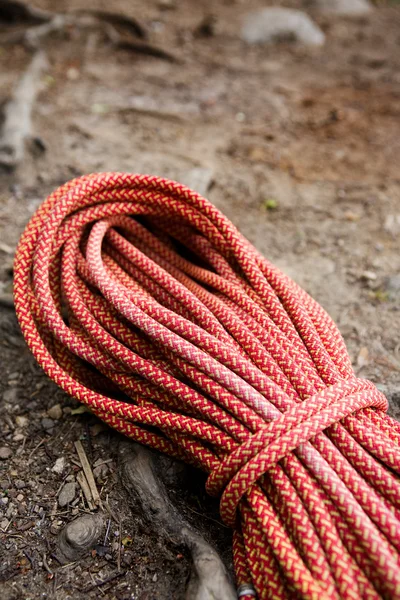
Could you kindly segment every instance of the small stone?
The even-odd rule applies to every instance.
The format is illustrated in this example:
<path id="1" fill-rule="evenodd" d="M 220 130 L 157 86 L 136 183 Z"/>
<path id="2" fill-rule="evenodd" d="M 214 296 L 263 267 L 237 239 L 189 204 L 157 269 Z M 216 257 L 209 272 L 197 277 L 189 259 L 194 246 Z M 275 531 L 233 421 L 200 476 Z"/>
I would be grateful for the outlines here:
<path id="1" fill-rule="evenodd" d="M 56 461 L 53 467 L 52 466 L 52 471 L 60 475 L 64 470 L 66 466 L 66 461 L 65 457 L 59 457 Z"/>
<path id="2" fill-rule="evenodd" d="M 80 73 L 78 69 L 74 67 L 72 67 L 68 69 L 66 74 L 68 79 L 72 81 L 76 81 L 80 77 Z"/>
<path id="3" fill-rule="evenodd" d="M 26 416 L 17 416 L 15 419 L 16 425 L 21 428 L 24 428 L 28 426 L 29 420 Z"/>
<path id="4" fill-rule="evenodd" d="M 13 482 L 15 487 L 18 489 L 24 489 L 26 487 L 26 483 L 20 479 L 18 479 Z"/>
<path id="5" fill-rule="evenodd" d="M 345 219 L 352 222 L 358 221 L 360 219 L 360 215 L 351 211 L 346 211 L 343 216 L 344 216 Z"/>
<path id="6" fill-rule="evenodd" d="M 67 482 L 62 488 L 59 494 L 58 499 L 58 503 L 61 508 L 72 502 L 74 500 L 76 492 L 76 486 L 75 482 Z"/>
<path id="7" fill-rule="evenodd" d="M 397 237 L 400 233 L 400 214 L 390 214 L 386 216 L 385 221 L 383 227 L 385 232 L 390 234 L 394 237 Z"/>
<path id="8" fill-rule="evenodd" d="M 385 287 L 388 293 L 390 299 L 394 299 L 400 295 L 400 274 L 396 274 L 398 275 L 391 276 L 387 278 L 385 283 Z"/>
<path id="9" fill-rule="evenodd" d="M 361 347 L 357 358 L 357 365 L 360 369 L 361 368 L 368 364 L 369 360 L 369 352 L 368 348 L 365 346 Z"/>
<path id="10" fill-rule="evenodd" d="M 57 404 L 53 406 L 47 411 L 48 417 L 49 417 L 54 420 L 58 420 L 62 418 L 63 414 L 62 408 L 61 408 L 60 404 Z"/>
<path id="11" fill-rule="evenodd" d="M 10 502 L 6 512 L 6 516 L 7 518 L 11 518 L 17 514 L 17 510 L 15 505 L 14 504 Z"/>
<path id="12" fill-rule="evenodd" d="M 41 420 L 41 424 L 44 430 L 51 430 L 54 426 L 54 421 L 51 419 L 46 417 Z"/>
<path id="13" fill-rule="evenodd" d="M 324 44 L 325 40 L 325 36 L 321 29 L 302 11 L 285 8 L 275 7 L 270 7 L 259 10 L 248 15 L 244 24 L 241 35 L 243 40 L 249 44 L 270 43 L 282 40 L 287 41 L 295 41 L 306 45 L 315 46 L 320 46 Z"/>
<path id="14" fill-rule="evenodd" d="M 101 433 L 105 431 L 107 431 L 108 427 L 105 423 L 99 422 L 100 423 L 95 423 L 94 425 L 90 427 L 90 432 L 93 437 L 95 437 Z"/>
<path id="15" fill-rule="evenodd" d="M 11 388 L 6 390 L 3 394 L 3 398 L 4 402 L 12 404 L 16 403 L 18 399 L 18 389 L 14 387 Z"/>
<path id="16" fill-rule="evenodd" d="M 16 432 L 13 437 L 13 441 L 17 442 L 21 441 L 26 437 L 20 432 Z"/>
<path id="17" fill-rule="evenodd" d="M 0 450 L 0 458 L 1 460 L 5 460 L 11 457 L 12 455 L 12 450 L 8 447 L 1 447 Z"/>
<path id="18" fill-rule="evenodd" d="M 8 519 L 3 519 L 0 523 L 0 528 L 4 531 L 6 530 L 9 524 L 9 523 Z"/>
<path id="19" fill-rule="evenodd" d="M 205 196 L 212 184 L 213 174 L 212 170 L 208 168 L 199 167 L 195 167 L 189 171 L 181 178 L 183 183 L 201 195 Z"/>
<path id="20" fill-rule="evenodd" d="M 16 498 L 16 499 L 18 502 L 22 502 L 24 499 L 24 498 L 23 494 L 18 494 Z"/>
<path id="21" fill-rule="evenodd" d="M 376 281 L 377 277 L 377 275 L 375 272 L 371 271 L 365 271 L 361 274 L 361 278 L 368 281 Z"/>
<path id="22" fill-rule="evenodd" d="M 9 498 L 5 496 L 5 497 L 0 498 L 0 505 L 5 506 L 8 504 L 9 500 Z"/>

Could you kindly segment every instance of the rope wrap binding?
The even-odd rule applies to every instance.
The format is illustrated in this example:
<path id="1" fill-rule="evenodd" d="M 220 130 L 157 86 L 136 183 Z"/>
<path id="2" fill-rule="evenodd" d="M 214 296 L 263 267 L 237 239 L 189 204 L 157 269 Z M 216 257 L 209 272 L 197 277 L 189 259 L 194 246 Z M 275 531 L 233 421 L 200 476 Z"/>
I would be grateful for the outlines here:
<path id="1" fill-rule="evenodd" d="M 387 401 L 371 382 L 356 378 L 341 335 L 326 312 L 296 284 L 262 257 L 223 215 L 206 200 L 183 185 L 157 177 L 117 173 L 87 175 L 67 183 L 48 197 L 32 218 L 20 241 L 15 258 L 15 306 L 22 332 L 34 356 L 50 378 L 115 429 L 144 444 L 195 465 L 208 472 L 207 491 L 221 497 L 221 518 L 234 528 L 233 553 L 239 598 L 322 600 L 400 598 L 400 545 L 399 424 L 385 414 Z"/>

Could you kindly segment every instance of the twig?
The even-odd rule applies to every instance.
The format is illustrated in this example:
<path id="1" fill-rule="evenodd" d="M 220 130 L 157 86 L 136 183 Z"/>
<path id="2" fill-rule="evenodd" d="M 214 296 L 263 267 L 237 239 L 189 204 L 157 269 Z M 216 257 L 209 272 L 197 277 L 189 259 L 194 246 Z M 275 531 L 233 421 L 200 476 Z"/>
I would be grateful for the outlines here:
<path id="1" fill-rule="evenodd" d="M 146 39 L 148 35 L 146 30 L 140 22 L 134 18 L 121 14 L 92 9 L 81 9 L 73 12 L 93 15 L 100 20 L 113 25 L 122 27 L 131 34 L 142 39 Z"/>
<path id="2" fill-rule="evenodd" d="M 39 50 L 34 56 L 30 64 L 20 80 L 14 91 L 12 99 L 8 102 L 5 108 L 5 118 L 0 141 L 0 165 L 12 169 L 16 167 L 23 159 L 25 147 L 25 141 L 27 137 L 31 135 L 32 124 L 31 119 L 33 105 L 40 90 L 42 74 L 46 68 L 48 63 L 44 53 Z"/>
<path id="3" fill-rule="evenodd" d="M 40 446 L 43 444 L 46 438 L 42 438 L 29 454 L 28 459 L 29 460 Z"/>
<path id="4" fill-rule="evenodd" d="M 104 29 L 105 33 L 112 44 L 122 49 L 128 50 L 160 58 L 175 63 L 182 62 L 178 57 L 166 50 L 158 46 L 142 41 L 136 41 L 121 35 L 112 24 L 106 22 Z"/>
<path id="5" fill-rule="evenodd" d="M 119 572 L 121 569 L 121 556 L 122 536 L 122 522 L 123 521 L 119 520 L 119 538 L 118 547 L 117 564 L 117 568 Z"/>
<path id="6" fill-rule="evenodd" d="M 49 566 L 46 559 L 46 555 L 44 554 L 43 553 L 42 562 L 43 560 L 43 565 L 48 573 L 53 576 L 54 574 L 50 567 Z"/>
<path id="7" fill-rule="evenodd" d="M 101 505 L 100 496 L 99 496 L 93 473 L 88 460 L 84 449 L 81 442 L 79 440 L 75 442 L 75 446 L 89 487 L 93 501 L 96 506 Z"/>
<path id="8" fill-rule="evenodd" d="M 111 519 L 108 519 L 107 529 L 106 532 L 103 544 L 103 546 L 106 546 L 108 539 L 109 534 L 111 525 Z"/>
<path id="9" fill-rule="evenodd" d="M 34 561 L 32 557 L 30 556 L 26 550 L 23 550 L 23 553 L 30 563 L 32 568 L 33 571 L 34 569 Z"/>
<path id="10" fill-rule="evenodd" d="M 95 506 L 93 502 L 93 497 L 86 478 L 83 471 L 79 471 L 76 478 L 82 490 L 89 507 L 90 510 L 94 510 Z"/>
<path id="11" fill-rule="evenodd" d="M 111 517 L 118 526 L 120 523 L 119 519 L 116 516 L 109 505 L 108 500 L 108 496 L 105 502 L 104 501 L 104 506 Z"/>
<path id="12" fill-rule="evenodd" d="M 155 57 L 160 58 L 172 63 L 182 63 L 183 61 L 178 57 L 174 54 L 160 47 L 146 42 L 129 40 L 125 39 L 121 39 L 116 45 L 120 48 L 126 50 L 135 52 Z"/>
<path id="13" fill-rule="evenodd" d="M 102 465 L 108 464 L 113 462 L 113 460 L 111 457 L 110 459 L 100 460 L 102 461 L 97 460 L 94 464 L 95 467 L 98 467 Z"/>
<path id="14" fill-rule="evenodd" d="M 115 580 L 116 579 L 121 577 L 125 575 L 127 571 L 121 571 L 115 573 L 102 581 L 96 582 L 92 585 L 87 587 L 82 590 L 83 593 L 87 593 L 98 587 L 100 587 Z"/>

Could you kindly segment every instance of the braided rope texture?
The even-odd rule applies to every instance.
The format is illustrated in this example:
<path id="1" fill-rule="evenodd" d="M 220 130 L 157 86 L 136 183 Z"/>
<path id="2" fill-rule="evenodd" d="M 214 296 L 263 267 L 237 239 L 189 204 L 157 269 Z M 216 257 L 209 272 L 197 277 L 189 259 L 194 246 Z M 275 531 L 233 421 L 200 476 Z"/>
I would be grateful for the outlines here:
<path id="1" fill-rule="evenodd" d="M 91 174 L 68 182 L 51 194 L 33 216 L 21 238 L 16 254 L 14 291 L 17 316 L 27 344 L 48 376 L 112 427 L 135 440 L 194 465 L 208 473 L 207 492 L 220 497 L 221 519 L 234 528 L 233 552 L 239 598 L 245 599 L 375 600 L 400 598 L 400 539 L 399 424 L 386 415 L 387 400 L 372 383 L 355 377 L 342 337 L 326 312 L 302 289 L 260 255 L 225 216 L 204 198 L 181 184 L 153 176 L 118 173 Z"/>

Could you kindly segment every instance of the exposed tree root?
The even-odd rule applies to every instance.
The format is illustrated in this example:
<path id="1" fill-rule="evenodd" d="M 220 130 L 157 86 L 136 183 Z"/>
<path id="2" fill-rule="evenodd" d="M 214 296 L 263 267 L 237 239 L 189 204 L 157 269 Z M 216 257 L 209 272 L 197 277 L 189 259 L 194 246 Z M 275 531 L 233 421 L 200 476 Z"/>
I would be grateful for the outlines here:
<path id="1" fill-rule="evenodd" d="M 224 565 L 217 553 L 183 518 L 169 499 L 164 485 L 157 475 L 154 468 L 154 454 L 143 446 L 125 440 L 120 442 L 119 449 L 119 454 L 122 482 L 127 491 L 138 500 L 143 510 L 143 514 L 157 533 L 167 539 L 177 544 L 184 544 L 191 552 L 193 563 L 193 568 L 186 592 L 186 600 L 233 600 L 237 597 Z"/>
<path id="2" fill-rule="evenodd" d="M 3 13 L 3 20 L 11 24 L 16 23 L 25 26 L 0 35 L 0 44 L 5 45 L 9 44 L 22 43 L 31 48 L 38 48 L 44 39 L 54 33 L 67 30 L 72 26 L 83 30 L 100 29 L 106 37 L 115 47 L 159 58 L 172 62 L 179 62 L 178 58 L 167 50 L 145 41 L 148 36 L 144 27 L 135 19 L 122 14 L 105 11 L 100 11 L 89 9 L 59 13 L 38 10 L 20 2 L 4 3 L 0 0 L 0 19 Z"/>
<path id="3" fill-rule="evenodd" d="M 32 133 L 32 114 L 33 106 L 41 86 L 43 73 L 47 66 L 47 60 L 45 55 L 42 51 L 38 51 L 34 56 L 28 67 L 21 78 L 15 89 L 12 97 L 6 105 L 4 109 L 4 119 L 0 141 L 0 166 L 10 169 L 15 168 L 21 161 L 24 155 L 26 139 L 30 137 Z"/>

